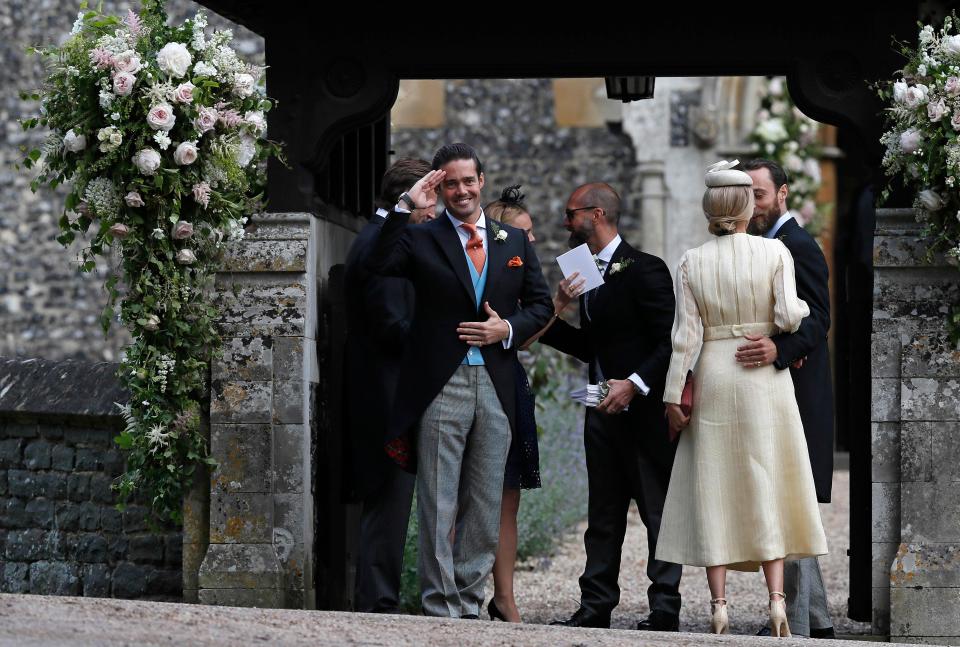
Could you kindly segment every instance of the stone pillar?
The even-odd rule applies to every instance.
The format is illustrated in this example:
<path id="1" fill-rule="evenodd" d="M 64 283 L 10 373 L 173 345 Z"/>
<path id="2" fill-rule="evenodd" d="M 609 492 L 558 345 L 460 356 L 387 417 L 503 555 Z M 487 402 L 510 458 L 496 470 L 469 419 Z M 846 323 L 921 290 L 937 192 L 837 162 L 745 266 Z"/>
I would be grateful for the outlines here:
<path id="1" fill-rule="evenodd" d="M 642 251 L 664 259 L 665 253 L 666 210 L 667 196 L 667 191 L 664 179 L 664 161 L 646 161 L 638 164 L 638 174 L 640 178 L 641 201 Z"/>
<path id="2" fill-rule="evenodd" d="M 875 274 L 872 354 L 873 608 L 874 632 L 902 642 L 953 643 L 960 637 L 960 467 L 960 355 L 947 338 L 944 318 L 950 306 L 960 301 L 957 269 L 947 266 L 941 257 L 928 264 L 914 210 L 881 208 L 877 213 L 874 259 Z"/>
<path id="3" fill-rule="evenodd" d="M 223 354 L 212 363 L 210 422 L 211 452 L 218 465 L 210 477 L 209 546 L 199 570 L 199 602 L 206 604 L 267 607 L 314 608 L 313 525 L 313 500 L 310 465 L 313 448 L 311 421 L 316 409 L 315 395 L 318 376 L 316 345 L 317 315 L 317 247 L 319 243 L 317 219 L 308 213 L 257 214 L 243 240 L 230 246 L 216 279 L 214 300 L 221 309 L 219 326 L 223 339 Z"/>

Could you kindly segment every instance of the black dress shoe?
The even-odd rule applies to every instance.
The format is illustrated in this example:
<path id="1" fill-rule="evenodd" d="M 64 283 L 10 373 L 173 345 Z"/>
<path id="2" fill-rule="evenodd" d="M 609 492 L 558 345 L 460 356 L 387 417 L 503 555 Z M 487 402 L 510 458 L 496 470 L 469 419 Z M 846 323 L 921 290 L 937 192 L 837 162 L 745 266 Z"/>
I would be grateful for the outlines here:
<path id="1" fill-rule="evenodd" d="M 599 614 L 581 606 L 568 620 L 557 621 L 551 622 L 551 625 L 574 627 L 603 628 L 610 628 L 610 614 Z"/>
<path id="2" fill-rule="evenodd" d="M 488 605 L 488 613 L 491 620 L 497 620 L 506 622 L 507 620 L 503 613 L 499 609 L 496 605 L 494 600 L 492 598 Z"/>
<path id="3" fill-rule="evenodd" d="M 818 628 L 811 628 L 810 633 L 810 638 L 821 639 L 831 639 L 835 638 L 834 628 L 831 625 L 831 627 L 816 629 Z"/>
<path id="4" fill-rule="evenodd" d="M 460 616 L 460 619 L 471 620 L 478 620 L 478 616 L 474 614 L 468 614 Z"/>
<path id="5" fill-rule="evenodd" d="M 639 621 L 637 625 L 637 630 L 650 631 L 679 632 L 679 617 L 671 614 L 655 611 L 649 615 L 647 619 Z"/>
<path id="6" fill-rule="evenodd" d="M 764 626 L 759 629 L 755 635 L 758 636 L 764 636 L 768 637 L 771 636 L 771 631 L 769 627 L 770 626 Z"/>

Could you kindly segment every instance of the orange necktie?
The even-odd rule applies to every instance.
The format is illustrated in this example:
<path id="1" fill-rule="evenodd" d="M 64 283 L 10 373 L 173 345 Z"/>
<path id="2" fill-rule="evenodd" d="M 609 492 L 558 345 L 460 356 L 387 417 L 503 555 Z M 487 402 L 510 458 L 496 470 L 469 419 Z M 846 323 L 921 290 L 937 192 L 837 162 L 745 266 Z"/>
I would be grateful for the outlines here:
<path id="1" fill-rule="evenodd" d="M 478 232 L 475 224 L 463 223 L 460 225 L 471 235 L 466 245 L 466 251 L 473 263 L 478 274 L 482 273 L 485 261 L 485 252 L 483 246 L 483 241 Z"/>

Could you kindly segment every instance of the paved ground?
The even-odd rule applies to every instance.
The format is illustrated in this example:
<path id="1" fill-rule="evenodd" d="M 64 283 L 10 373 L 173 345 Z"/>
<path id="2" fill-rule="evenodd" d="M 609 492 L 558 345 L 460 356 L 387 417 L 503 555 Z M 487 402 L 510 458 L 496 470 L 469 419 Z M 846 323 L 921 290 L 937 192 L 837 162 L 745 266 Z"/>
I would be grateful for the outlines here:
<path id="1" fill-rule="evenodd" d="M 510 625 L 503 623 L 443 620 L 413 616 L 382 616 L 328 612 L 251 609 L 90 598 L 71 598 L 0 594 L 0 647 L 64 646 L 75 647 L 90 645 L 109 647 L 131 645 L 142 647 L 161 645 L 222 647 L 226 645 L 300 645 L 318 647 L 332 645 L 474 647 L 518 645 L 552 647 L 589 645 L 598 647 L 642 645 L 684 647 L 690 645 L 770 645 L 772 639 L 743 636 L 714 636 L 703 634 L 661 634 L 620 630 L 571 629 L 537 625 Z M 842 647 L 851 643 L 840 641 L 817 641 L 817 647 Z M 809 641 L 798 639 L 782 639 L 780 645 L 810 645 Z"/>
<path id="2" fill-rule="evenodd" d="M 554 556 L 522 565 L 525 570 L 517 573 L 515 587 L 519 607 L 526 622 L 542 623 L 568 616 L 577 608 L 579 597 L 578 579 L 585 561 L 582 536 L 586 526 L 582 524 L 562 545 Z M 849 591 L 847 549 L 849 545 L 849 471 L 835 471 L 832 504 L 820 506 L 830 553 L 820 560 L 837 633 L 851 635 L 871 634 L 871 626 L 846 619 L 846 607 Z M 621 602 L 612 619 L 613 627 L 630 628 L 648 614 L 646 568 L 647 543 L 644 528 L 635 507 L 632 511 L 624 548 L 620 582 L 622 590 Z M 727 594 L 732 633 L 753 634 L 766 620 L 766 591 L 762 574 L 729 572 Z M 709 597 L 704 568 L 686 567 L 681 585 L 682 597 L 681 630 L 693 632 L 706 632 L 708 627 Z"/>

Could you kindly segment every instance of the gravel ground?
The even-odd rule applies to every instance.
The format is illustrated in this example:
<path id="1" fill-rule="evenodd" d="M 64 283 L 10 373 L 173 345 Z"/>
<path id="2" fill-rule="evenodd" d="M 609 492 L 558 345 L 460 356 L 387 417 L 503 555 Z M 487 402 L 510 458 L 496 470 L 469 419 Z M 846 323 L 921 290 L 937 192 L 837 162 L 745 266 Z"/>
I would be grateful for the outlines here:
<path id="1" fill-rule="evenodd" d="M 565 539 L 554 555 L 522 563 L 514 580 L 518 605 L 526 622 L 540 624 L 567 617 L 579 606 L 579 579 L 585 560 L 582 538 L 586 526 L 585 521 Z M 835 629 L 838 634 L 851 635 L 871 634 L 869 623 L 859 623 L 846 618 L 846 605 L 849 592 L 846 550 L 849 546 L 849 471 L 835 471 L 833 487 L 833 503 L 820 506 L 830 553 L 820 559 Z M 644 527 L 634 506 L 631 512 L 624 546 L 620 582 L 622 591 L 620 604 L 613 613 L 612 627 L 633 628 L 638 619 L 645 618 L 649 611 L 646 593 L 648 582 L 645 575 L 647 544 Z M 728 575 L 727 592 L 731 630 L 733 634 L 754 634 L 766 621 L 767 595 L 762 573 L 743 573 L 730 571 Z M 681 631 L 707 632 L 709 616 L 709 597 L 704 568 L 685 567 L 681 584 L 683 603 L 681 613 Z"/>

